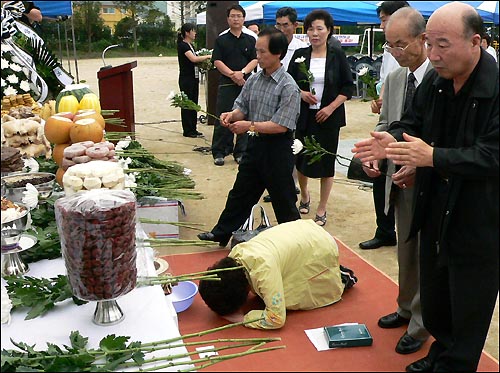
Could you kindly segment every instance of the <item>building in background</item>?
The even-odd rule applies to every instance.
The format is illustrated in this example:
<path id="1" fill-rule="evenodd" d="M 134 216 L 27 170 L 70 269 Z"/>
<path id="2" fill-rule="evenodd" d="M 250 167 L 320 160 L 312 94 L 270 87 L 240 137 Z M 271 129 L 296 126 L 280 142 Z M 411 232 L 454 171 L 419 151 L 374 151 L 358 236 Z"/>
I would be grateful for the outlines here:
<path id="1" fill-rule="evenodd" d="M 127 16 L 125 12 L 117 6 L 116 6 L 114 1 L 101 1 L 101 8 L 100 15 L 103 20 L 105 25 L 109 27 L 112 31 L 114 33 L 117 23 Z"/>

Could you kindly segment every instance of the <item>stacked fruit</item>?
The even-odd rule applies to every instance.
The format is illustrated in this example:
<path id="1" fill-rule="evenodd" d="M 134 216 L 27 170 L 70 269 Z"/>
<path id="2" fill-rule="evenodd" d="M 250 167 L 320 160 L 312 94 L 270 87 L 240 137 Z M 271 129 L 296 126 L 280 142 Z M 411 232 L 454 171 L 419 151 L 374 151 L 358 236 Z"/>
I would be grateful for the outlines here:
<path id="1" fill-rule="evenodd" d="M 64 149 L 75 143 L 90 141 L 94 143 L 100 143 L 104 141 L 104 135 L 105 121 L 101 113 L 99 100 L 96 95 L 89 90 L 87 86 L 81 85 L 67 86 L 58 96 L 56 100 L 56 114 L 47 118 L 45 124 L 45 136 L 54 145 L 53 154 L 53 159 L 59 166 L 56 176 L 58 183 L 62 186 L 62 177 L 65 171 L 63 167 Z"/>

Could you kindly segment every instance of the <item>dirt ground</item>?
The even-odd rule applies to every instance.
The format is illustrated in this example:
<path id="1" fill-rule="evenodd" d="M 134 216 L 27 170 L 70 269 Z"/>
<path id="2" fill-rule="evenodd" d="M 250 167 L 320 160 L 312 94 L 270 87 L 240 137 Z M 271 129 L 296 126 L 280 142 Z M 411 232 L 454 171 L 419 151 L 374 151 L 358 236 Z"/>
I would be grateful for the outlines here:
<path id="1" fill-rule="evenodd" d="M 180 119 L 180 110 L 170 106 L 166 99 L 170 91 L 178 92 L 178 66 L 176 57 L 132 57 L 126 58 L 107 59 L 106 63 L 115 66 L 137 60 L 137 67 L 133 69 L 135 118 L 137 138 L 145 147 L 160 158 L 176 161 L 192 171 L 191 176 L 196 183 L 196 190 L 203 194 L 204 200 L 183 200 L 186 216 L 179 215 L 179 221 L 205 224 L 201 230 L 210 230 L 216 222 L 225 204 L 227 195 L 233 184 L 237 171 L 237 166 L 232 157 L 226 157 L 226 164 L 221 167 L 214 165 L 211 154 L 193 150 L 197 147 L 210 147 L 213 127 L 205 124 L 199 124 L 198 128 L 206 137 L 195 139 L 183 137 Z M 328 205 L 328 222 L 325 229 L 338 238 L 362 257 L 388 276 L 397 282 L 397 267 L 396 247 L 385 247 L 375 250 L 364 251 L 358 248 L 359 242 L 372 238 L 376 228 L 371 189 L 350 180 L 338 170 Z M 341 142 L 348 145 L 358 139 L 365 138 L 377 122 L 378 116 L 371 113 L 369 103 L 358 99 L 353 99 L 346 104 L 347 114 L 347 126 L 342 129 L 340 135 Z M 97 72 L 102 65 L 102 59 L 78 60 L 78 69 L 80 82 L 85 81 L 95 93 L 99 93 L 97 78 Z M 499 352 L 498 325 L 498 301 L 485 350 L 498 360 Z M 305 218 L 314 218 L 315 209 L 319 199 L 319 180 L 313 180 L 310 184 L 311 202 L 311 212 Z M 209 248 L 185 247 L 177 248 L 170 247 L 158 249 L 159 255 L 200 250 L 212 250 L 218 247 Z M 180 239 L 196 239 L 196 235 L 199 231 L 181 228 Z M 272 206 L 266 203 L 262 203 L 271 220 L 271 224 L 276 224 Z M 205 109 L 205 85 L 201 84 L 199 102 Z M 396 310 L 396 299 L 387 299 L 393 303 Z"/>

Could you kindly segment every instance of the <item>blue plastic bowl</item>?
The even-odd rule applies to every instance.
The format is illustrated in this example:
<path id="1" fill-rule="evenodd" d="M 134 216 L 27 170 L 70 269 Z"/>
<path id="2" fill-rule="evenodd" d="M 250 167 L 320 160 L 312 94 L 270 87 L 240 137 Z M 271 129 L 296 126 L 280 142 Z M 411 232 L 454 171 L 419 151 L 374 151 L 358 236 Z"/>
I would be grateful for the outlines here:
<path id="1" fill-rule="evenodd" d="M 198 291 L 198 287 L 197 284 L 191 281 L 183 281 L 172 287 L 172 294 L 168 295 L 171 299 L 174 307 L 177 313 L 183 312 L 190 307 L 194 300 L 194 298 Z"/>

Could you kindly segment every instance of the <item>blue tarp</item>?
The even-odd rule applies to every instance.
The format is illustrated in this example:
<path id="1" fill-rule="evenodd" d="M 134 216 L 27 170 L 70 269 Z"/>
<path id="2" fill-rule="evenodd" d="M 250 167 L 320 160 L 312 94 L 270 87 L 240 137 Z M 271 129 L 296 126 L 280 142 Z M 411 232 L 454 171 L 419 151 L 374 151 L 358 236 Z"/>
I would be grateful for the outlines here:
<path id="1" fill-rule="evenodd" d="M 284 6 L 290 6 L 297 10 L 299 20 L 303 20 L 308 13 L 315 9 L 323 9 L 329 12 L 333 16 L 335 25 L 361 24 L 378 25 L 380 21 L 377 16 L 376 9 L 377 5 L 381 1 L 273 1 L 263 5 L 263 21 L 266 23 L 271 23 L 275 21 L 275 14 L 277 9 Z M 450 1 L 409 1 L 410 5 L 421 12 L 426 19 L 437 9 Z M 485 23 L 490 23 L 499 24 L 498 6 L 496 12 L 492 13 L 480 10 L 477 11 L 482 17 Z M 462 1 L 476 8 L 483 2 L 481 1 Z"/>
<path id="2" fill-rule="evenodd" d="M 360 24 L 367 24 L 374 25 L 380 23 L 376 11 L 376 5 L 369 2 L 359 1 L 273 1 L 264 5 L 264 10 L 263 15 L 265 23 L 271 23 L 275 21 L 275 15 L 277 10 L 284 6 L 290 6 L 297 10 L 299 20 L 303 20 L 308 13 L 315 9 L 322 9 L 327 11 L 333 16 L 335 25 Z"/>
<path id="3" fill-rule="evenodd" d="M 43 17 L 51 18 L 55 18 L 59 16 L 72 16 L 72 1 L 35 1 L 34 4 L 40 8 Z"/>

